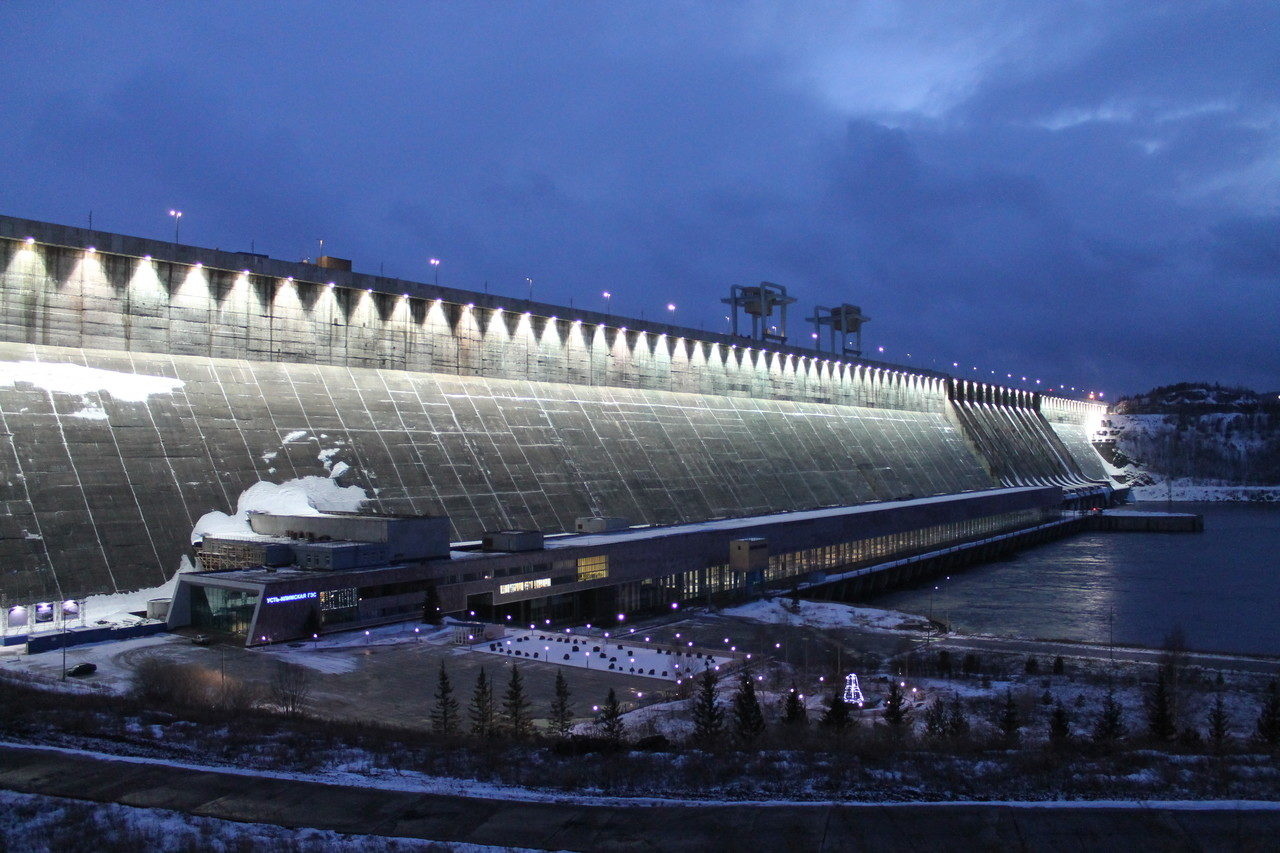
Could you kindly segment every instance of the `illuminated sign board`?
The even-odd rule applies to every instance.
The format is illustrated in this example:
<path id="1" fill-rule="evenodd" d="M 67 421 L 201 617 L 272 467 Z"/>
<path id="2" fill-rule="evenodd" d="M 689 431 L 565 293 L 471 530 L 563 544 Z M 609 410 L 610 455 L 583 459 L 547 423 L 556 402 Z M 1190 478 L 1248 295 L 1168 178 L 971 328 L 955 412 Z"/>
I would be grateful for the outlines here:
<path id="1" fill-rule="evenodd" d="M 551 578 L 542 578 L 538 579 L 500 585 L 499 590 L 499 595 L 504 595 L 549 587 L 551 584 Z"/>
<path id="2" fill-rule="evenodd" d="M 277 596 L 268 596 L 265 600 L 267 604 L 275 604 L 317 598 L 317 593 L 313 591 L 308 592 L 296 593 Z"/>

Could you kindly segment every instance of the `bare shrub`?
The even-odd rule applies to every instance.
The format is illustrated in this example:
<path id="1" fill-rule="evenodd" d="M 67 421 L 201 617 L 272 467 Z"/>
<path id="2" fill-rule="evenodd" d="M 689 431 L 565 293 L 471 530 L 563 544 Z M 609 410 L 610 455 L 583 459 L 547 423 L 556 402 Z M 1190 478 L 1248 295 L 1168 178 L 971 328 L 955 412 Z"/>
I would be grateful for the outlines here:
<path id="1" fill-rule="evenodd" d="M 142 659 L 135 668 L 132 677 L 132 696 L 139 701 L 152 707 L 210 707 L 218 702 L 221 684 L 217 677 L 198 665 L 178 663 L 156 655 L 150 655 Z"/>
<path id="2" fill-rule="evenodd" d="M 272 701 L 288 716 L 299 716 L 304 709 L 313 687 L 313 679 L 310 670 L 302 666 L 281 661 L 276 666 L 270 689 Z"/>

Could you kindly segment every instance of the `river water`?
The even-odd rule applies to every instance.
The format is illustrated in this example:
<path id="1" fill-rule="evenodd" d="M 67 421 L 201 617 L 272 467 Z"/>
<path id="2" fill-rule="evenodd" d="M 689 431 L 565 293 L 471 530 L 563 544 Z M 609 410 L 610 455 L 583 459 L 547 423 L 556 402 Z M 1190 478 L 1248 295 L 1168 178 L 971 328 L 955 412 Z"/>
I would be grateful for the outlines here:
<path id="1" fill-rule="evenodd" d="M 1205 532 L 1175 534 L 1103 532 L 1081 534 L 1022 552 L 1010 560 L 972 567 L 920 587 L 880 595 L 868 602 L 876 606 L 934 616 L 962 631 L 1008 636 L 1107 643 L 1113 630 L 1115 643 L 1158 647 L 1174 625 L 1182 626 L 1190 649 L 1280 655 L 1280 506 L 1253 503 L 1134 503 L 1135 509 L 1200 513 L 1205 517 Z"/>

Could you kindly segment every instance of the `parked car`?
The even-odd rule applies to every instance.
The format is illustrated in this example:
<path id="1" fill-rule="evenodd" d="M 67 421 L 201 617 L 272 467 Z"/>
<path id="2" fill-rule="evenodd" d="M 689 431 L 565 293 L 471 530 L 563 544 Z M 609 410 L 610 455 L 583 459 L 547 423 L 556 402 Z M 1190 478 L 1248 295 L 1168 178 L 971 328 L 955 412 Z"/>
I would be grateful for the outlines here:
<path id="1" fill-rule="evenodd" d="M 194 645 L 203 646 L 207 646 L 212 643 L 212 639 L 210 636 L 202 634 L 194 635 L 191 640 Z"/>
<path id="2" fill-rule="evenodd" d="M 97 668 L 96 664 L 88 662 L 83 662 L 73 666 L 66 670 L 66 675 L 72 677 L 79 677 L 91 675 L 96 672 Z"/>

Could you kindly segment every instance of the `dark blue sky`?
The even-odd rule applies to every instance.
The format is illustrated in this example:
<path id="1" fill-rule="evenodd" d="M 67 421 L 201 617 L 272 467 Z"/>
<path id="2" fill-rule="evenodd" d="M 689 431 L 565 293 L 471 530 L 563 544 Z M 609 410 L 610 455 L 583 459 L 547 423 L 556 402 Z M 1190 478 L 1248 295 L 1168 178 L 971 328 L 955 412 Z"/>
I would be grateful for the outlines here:
<path id="1" fill-rule="evenodd" d="M 521 296 L 532 276 L 536 298 L 598 308 L 602 289 L 613 292 L 613 312 L 660 317 L 671 300 L 681 324 L 723 329 L 721 298 L 732 284 L 778 281 L 799 297 L 797 317 L 817 305 L 853 301 L 872 317 L 865 341 L 892 360 L 993 379 L 990 370 L 1118 394 L 1185 379 L 1280 387 L 1280 3 L 1098 2 L 391 3 L 9 3 L 0 4 L 1 213 L 73 224 L 148 236 L 172 236 L 169 208 L 183 209 L 183 241 L 295 259 L 316 254 L 317 240 L 364 271 L 429 280 L 428 257 L 439 256 L 441 283 Z"/>

